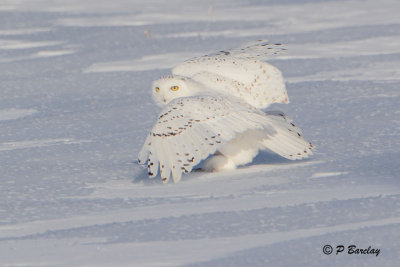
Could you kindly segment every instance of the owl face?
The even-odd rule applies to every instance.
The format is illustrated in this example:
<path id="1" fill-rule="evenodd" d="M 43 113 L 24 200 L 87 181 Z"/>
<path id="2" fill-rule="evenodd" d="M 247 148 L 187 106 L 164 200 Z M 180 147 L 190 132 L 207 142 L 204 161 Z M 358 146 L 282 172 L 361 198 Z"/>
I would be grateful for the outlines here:
<path id="1" fill-rule="evenodd" d="M 163 77 L 154 81 L 152 85 L 152 96 L 154 100 L 158 105 L 162 107 L 169 103 L 172 100 L 176 98 L 190 96 L 192 95 L 189 90 L 188 85 L 184 77 L 174 76 L 166 76 L 168 77 Z"/>

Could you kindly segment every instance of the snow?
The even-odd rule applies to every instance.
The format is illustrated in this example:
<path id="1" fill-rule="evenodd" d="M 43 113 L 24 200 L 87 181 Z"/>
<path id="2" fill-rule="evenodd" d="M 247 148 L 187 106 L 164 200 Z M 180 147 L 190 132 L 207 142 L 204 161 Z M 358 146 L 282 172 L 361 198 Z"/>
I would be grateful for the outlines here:
<path id="1" fill-rule="evenodd" d="M 172 0 L 168 1 L 88 0 L 57 1 L 53 0 L 2 0 L 0 7 L 0 266 L 324 266 L 335 265 L 358 266 L 396 266 L 400 258 L 400 111 L 399 107 L 400 25 L 398 0 L 372 1 L 273 0 L 217 1 Z M 270 60 L 284 74 L 291 103 L 287 105 L 274 105 L 270 108 L 285 111 L 303 130 L 304 136 L 317 146 L 315 154 L 307 160 L 293 162 L 268 153 L 261 153 L 252 164 L 234 171 L 215 173 L 194 172 L 184 176 L 180 183 L 163 185 L 160 179 L 148 179 L 144 168 L 137 164 L 136 156 L 159 110 L 151 99 L 150 87 L 152 80 L 169 73 L 169 68 L 185 59 L 237 46 L 250 41 L 264 38 L 285 44 L 288 51 Z M 381 249 L 379 255 L 336 254 L 336 245 Z M 331 245 L 335 251 L 329 256 L 322 252 L 324 245 Z"/>
<path id="2" fill-rule="evenodd" d="M 0 110 L 0 121 L 7 120 L 13 120 L 27 116 L 28 116 L 37 112 L 37 110 L 33 109 L 20 109 L 13 108 L 9 109 L 6 109 Z"/>

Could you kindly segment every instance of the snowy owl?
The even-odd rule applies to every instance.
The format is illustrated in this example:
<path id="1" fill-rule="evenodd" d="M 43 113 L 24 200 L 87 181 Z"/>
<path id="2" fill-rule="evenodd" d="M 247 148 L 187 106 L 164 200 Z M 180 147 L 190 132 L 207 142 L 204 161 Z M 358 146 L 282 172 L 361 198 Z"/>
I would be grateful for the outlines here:
<path id="1" fill-rule="evenodd" d="M 288 103 L 289 101 L 281 72 L 275 67 L 259 59 L 271 54 L 275 54 L 284 49 L 278 44 L 269 44 L 265 41 L 260 40 L 237 48 L 191 59 L 180 64 L 172 69 L 172 75 L 155 80 L 152 85 L 152 96 L 155 102 L 163 108 L 138 155 L 138 163 L 147 165 L 149 177 L 156 177 L 159 170 L 162 182 L 167 183 L 172 175 L 174 182 L 180 181 L 182 174 L 191 172 L 194 167 L 202 162 L 201 168 L 206 171 L 216 171 L 229 170 L 251 162 L 260 150 L 270 150 L 285 158 L 293 160 L 305 158 L 312 154 L 313 145 L 303 138 L 300 130 L 282 112 L 265 112 L 261 110 L 273 103 Z"/>

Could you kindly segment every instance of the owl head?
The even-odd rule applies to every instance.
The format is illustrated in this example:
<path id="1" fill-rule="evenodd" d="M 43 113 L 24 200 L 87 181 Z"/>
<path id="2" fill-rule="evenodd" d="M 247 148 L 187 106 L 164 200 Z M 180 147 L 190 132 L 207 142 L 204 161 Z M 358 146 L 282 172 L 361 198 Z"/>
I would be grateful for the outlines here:
<path id="1" fill-rule="evenodd" d="M 196 90 L 192 84 L 193 83 L 190 78 L 180 77 L 182 76 L 170 75 L 172 76 L 167 76 L 160 78 L 156 80 L 152 83 L 152 96 L 154 101 L 161 107 L 165 106 L 172 100 L 176 98 L 183 97 L 193 96 Z"/>

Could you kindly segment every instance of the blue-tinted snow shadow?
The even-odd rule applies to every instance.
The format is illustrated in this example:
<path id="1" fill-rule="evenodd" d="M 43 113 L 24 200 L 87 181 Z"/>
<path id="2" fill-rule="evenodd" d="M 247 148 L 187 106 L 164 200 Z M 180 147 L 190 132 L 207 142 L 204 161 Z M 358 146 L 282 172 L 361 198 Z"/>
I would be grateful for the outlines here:
<path id="1" fill-rule="evenodd" d="M 293 161 L 282 157 L 276 154 L 271 153 L 267 151 L 261 151 L 254 159 L 254 160 L 250 163 L 245 166 L 256 165 L 275 164 L 285 164 L 293 162 Z"/>

